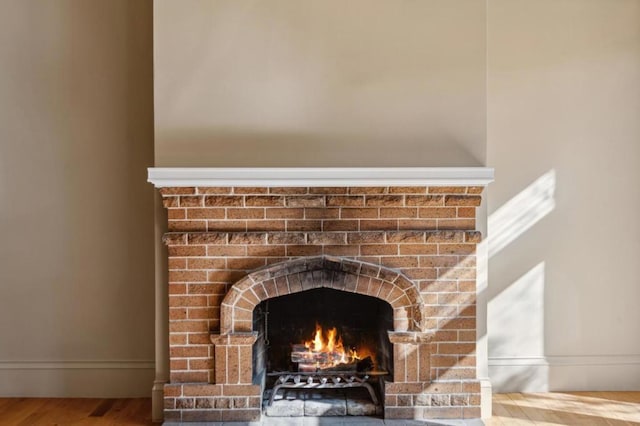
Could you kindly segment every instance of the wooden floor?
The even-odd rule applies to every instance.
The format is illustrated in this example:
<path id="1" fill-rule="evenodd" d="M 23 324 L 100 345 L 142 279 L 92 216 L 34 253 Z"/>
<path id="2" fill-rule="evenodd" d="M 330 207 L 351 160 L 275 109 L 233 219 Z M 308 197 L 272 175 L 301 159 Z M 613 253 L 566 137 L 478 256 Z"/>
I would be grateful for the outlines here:
<path id="1" fill-rule="evenodd" d="M 493 400 L 493 418 L 485 423 L 489 426 L 508 425 L 582 425 L 597 426 L 604 425 L 615 426 L 640 425 L 640 392 L 563 392 L 565 393 L 513 394 L 495 394 Z"/>
<path id="2" fill-rule="evenodd" d="M 493 418 L 486 422 L 488 426 L 509 425 L 602 425 L 615 426 L 640 425 L 640 392 L 570 392 L 572 393 L 508 394 L 495 394 L 493 402 Z M 151 425 L 151 400 L 146 398 L 136 399 L 52 399 L 4 398 L 0 401 L 0 426 L 77 425 Z"/>

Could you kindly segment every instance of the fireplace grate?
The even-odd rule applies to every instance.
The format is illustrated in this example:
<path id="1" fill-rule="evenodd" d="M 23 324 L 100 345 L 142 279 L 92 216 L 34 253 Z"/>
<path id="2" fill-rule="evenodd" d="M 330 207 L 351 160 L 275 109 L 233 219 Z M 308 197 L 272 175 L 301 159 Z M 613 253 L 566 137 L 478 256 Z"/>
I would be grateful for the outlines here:
<path id="1" fill-rule="evenodd" d="M 368 392 L 374 405 L 379 405 L 379 401 L 374 389 L 369 381 L 379 382 L 380 378 L 388 374 L 388 372 L 382 371 L 375 371 L 364 373 L 353 372 L 347 373 L 332 372 L 331 371 L 310 373 L 300 372 L 279 372 L 269 373 L 269 376 L 278 376 L 269 398 L 268 405 L 272 404 L 278 391 L 282 389 L 328 390 L 332 389 L 365 388 Z"/>

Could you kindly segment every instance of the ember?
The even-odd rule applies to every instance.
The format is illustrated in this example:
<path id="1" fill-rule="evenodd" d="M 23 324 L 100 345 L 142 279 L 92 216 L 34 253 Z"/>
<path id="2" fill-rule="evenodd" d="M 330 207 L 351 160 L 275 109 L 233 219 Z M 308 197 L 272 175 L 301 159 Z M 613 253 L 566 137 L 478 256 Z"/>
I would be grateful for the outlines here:
<path id="1" fill-rule="evenodd" d="M 329 329 L 325 332 L 322 327 L 316 323 L 316 328 L 313 339 L 300 344 L 294 344 L 291 353 L 291 360 L 298 364 L 298 370 L 304 372 L 326 370 L 348 370 L 367 371 L 373 369 L 374 364 L 373 359 L 373 355 L 368 348 L 357 348 L 353 347 L 346 349 L 335 327 Z"/>

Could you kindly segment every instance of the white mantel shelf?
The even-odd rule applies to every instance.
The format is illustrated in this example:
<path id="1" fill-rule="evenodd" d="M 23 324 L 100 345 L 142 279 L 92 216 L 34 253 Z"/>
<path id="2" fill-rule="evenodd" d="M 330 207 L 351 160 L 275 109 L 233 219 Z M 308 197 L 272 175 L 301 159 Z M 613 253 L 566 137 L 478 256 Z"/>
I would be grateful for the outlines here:
<path id="1" fill-rule="evenodd" d="M 259 168 L 157 168 L 148 168 L 148 180 L 158 188 L 165 187 L 184 187 L 199 186 L 218 187 L 234 186 L 257 187 L 285 187 L 328 186 L 332 187 L 363 186 L 485 186 L 494 180 L 494 169 L 482 167 L 343 167 Z"/>

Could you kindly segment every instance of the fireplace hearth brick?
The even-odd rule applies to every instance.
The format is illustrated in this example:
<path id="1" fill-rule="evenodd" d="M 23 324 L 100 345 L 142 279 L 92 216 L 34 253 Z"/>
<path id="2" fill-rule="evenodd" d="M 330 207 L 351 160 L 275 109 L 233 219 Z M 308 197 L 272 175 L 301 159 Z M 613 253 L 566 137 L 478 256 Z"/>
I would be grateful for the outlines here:
<path id="1" fill-rule="evenodd" d="M 261 418 L 263 389 L 252 383 L 252 345 L 257 336 L 252 329 L 252 311 L 262 300 L 321 287 L 376 297 L 392 305 L 394 329 L 389 334 L 393 347 L 393 381 L 384 383 L 384 418 L 397 419 L 475 418 L 480 416 L 480 385 L 475 370 L 476 330 L 476 245 L 482 240 L 475 223 L 475 208 L 480 205 L 483 187 L 277 187 L 173 187 L 160 189 L 168 215 L 168 232 L 164 237 L 169 257 L 170 384 L 165 385 L 165 419 L 175 421 L 251 421 Z"/>

